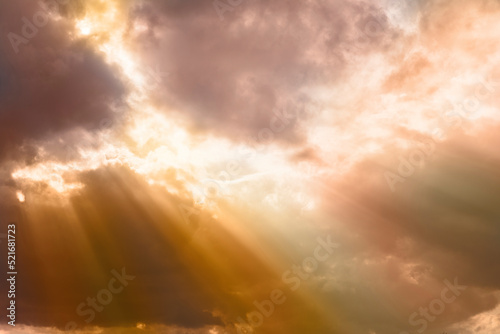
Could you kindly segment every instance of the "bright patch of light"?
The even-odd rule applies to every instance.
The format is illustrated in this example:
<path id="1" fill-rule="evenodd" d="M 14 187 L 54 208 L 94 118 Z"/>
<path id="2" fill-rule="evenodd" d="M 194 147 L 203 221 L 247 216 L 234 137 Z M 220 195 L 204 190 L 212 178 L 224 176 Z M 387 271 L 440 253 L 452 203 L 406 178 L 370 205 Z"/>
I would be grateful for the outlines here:
<path id="1" fill-rule="evenodd" d="M 20 191 L 17 191 L 16 194 L 17 198 L 19 201 L 19 202 L 23 203 L 25 202 L 25 198 L 24 194 Z"/>
<path id="2" fill-rule="evenodd" d="M 81 20 L 76 23 L 76 27 L 81 35 L 82 35 L 86 36 L 91 34 L 92 30 L 92 25 L 91 21 L 87 18 Z"/>

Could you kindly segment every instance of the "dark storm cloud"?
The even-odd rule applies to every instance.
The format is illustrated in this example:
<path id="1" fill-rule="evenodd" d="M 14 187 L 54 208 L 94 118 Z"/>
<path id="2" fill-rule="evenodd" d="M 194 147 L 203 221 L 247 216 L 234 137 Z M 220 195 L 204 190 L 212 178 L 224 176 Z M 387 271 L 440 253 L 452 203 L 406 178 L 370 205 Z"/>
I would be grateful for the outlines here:
<path id="1" fill-rule="evenodd" d="M 257 134 L 261 129 L 268 128 L 277 111 L 286 108 L 296 109 L 305 104 L 311 105 L 313 98 L 308 88 L 324 85 L 334 85 L 342 80 L 344 66 L 352 55 L 357 56 L 377 50 L 383 51 L 398 34 L 390 27 L 384 12 L 373 5 L 359 1 L 234 1 L 238 4 L 220 15 L 213 1 L 145 1 L 132 10 L 130 25 L 131 36 L 134 36 L 138 51 L 148 66 L 158 66 L 171 74 L 155 92 L 156 101 L 169 110 L 175 110 L 188 117 L 196 129 L 217 132 L 239 139 Z M 280 134 L 280 139 L 292 142 L 300 139 L 301 135 L 292 125 Z M 134 26 L 141 28 L 134 32 Z"/>
<path id="2" fill-rule="evenodd" d="M 79 127 L 90 130 L 97 129 L 103 118 L 114 119 L 110 112 L 109 104 L 123 96 L 125 88 L 111 68 L 106 65 L 101 57 L 83 40 L 71 40 L 70 35 L 73 29 L 71 21 L 63 16 L 58 19 L 48 18 L 46 24 L 41 24 L 40 14 L 43 7 L 38 1 L 1 1 L 0 6 L 0 19 L 2 23 L 0 37 L 0 160 L 7 155 L 17 155 L 19 147 L 33 140 L 41 139 L 72 128 Z M 53 6 L 53 15 L 64 14 L 65 6 L 59 5 L 57 12 Z M 33 22 L 39 22 L 39 28 Z M 20 37 L 24 43 L 18 43 Z"/>

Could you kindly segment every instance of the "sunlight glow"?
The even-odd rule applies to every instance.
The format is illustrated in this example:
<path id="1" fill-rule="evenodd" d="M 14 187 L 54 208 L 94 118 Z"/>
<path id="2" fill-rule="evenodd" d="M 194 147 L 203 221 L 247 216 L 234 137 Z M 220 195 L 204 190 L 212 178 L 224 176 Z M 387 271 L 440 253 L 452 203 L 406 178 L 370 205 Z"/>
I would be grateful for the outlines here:
<path id="1" fill-rule="evenodd" d="M 16 194 L 16 196 L 19 201 L 19 202 L 23 203 L 25 202 L 25 198 L 24 194 L 20 191 L 17 191 Z"/>

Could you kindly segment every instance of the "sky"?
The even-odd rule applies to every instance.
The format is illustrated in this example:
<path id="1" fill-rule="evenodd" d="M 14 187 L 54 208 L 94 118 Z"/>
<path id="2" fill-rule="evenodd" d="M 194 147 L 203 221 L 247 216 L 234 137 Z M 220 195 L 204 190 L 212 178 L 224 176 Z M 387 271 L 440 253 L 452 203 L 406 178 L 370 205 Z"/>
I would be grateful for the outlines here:
<path id="1" fill-rule="evenodd" d="M 0 333 L 185 334 L 287 333 L 294 334 L 491 334 L 500 332 L 500 270 L 496 262 L 500 254 L 500 97 L 500 48 L 500 2 L 496 0 L 107 0 L 0 0 L 0 248 L 2 253 Z M 16 326 L 7 323 L 7 228 L 16 225 Z"/>

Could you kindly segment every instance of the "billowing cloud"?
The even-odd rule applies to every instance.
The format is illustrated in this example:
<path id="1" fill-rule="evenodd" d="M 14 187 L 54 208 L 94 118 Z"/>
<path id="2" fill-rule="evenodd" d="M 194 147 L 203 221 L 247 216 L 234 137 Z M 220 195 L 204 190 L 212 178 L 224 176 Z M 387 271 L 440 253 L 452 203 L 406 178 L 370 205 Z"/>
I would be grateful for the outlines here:
<path id="1" fill-rule="evenodd" d="M 47 6 L 30 1 L 18 1 L 12 4 L 3 2 L 0 9 L 2 17 L 2 28 L 0 72 L 2 77 L 0 116 L 0 154 L 3 158 L 8 154 L 13 156 L 22 155 L 28 160 L 38 153 L 28 146 L 35 141 L 59 134 L 75 128 L 83 128 L 91 131 L 101 128 L 104 119 L 111 123 L 116 115 L 111 112 L 111 105 L 122 98 L 125 93 L 125 86 L 120 80 L 120 75 L 106 64 L 102 56 L 93 49 L 85 40 L 72 37 L 74 29 L 72 22 L 64 16 L 65 5 Z"/>
<path id="2" fill-rule="evenodd" d="M 252 136 L 259 138 L 259 131 L 266 128 L 281 127 L 282 120 L 275 117 L 287 109 L 308 108 L 313 102 L 315 89 L 340 83 L 345 74 L 344 69 L 352 56 L 370 52 L 380 52 L 396 38 L 397 32 L 391 27 L 383 10 L 375 5 L 357 1 L 309 2 L 275 1 L 271 4 L 263 1 L 238 1 L 236 6 L 219 5 L 224 2 L 194 1 L 188 2 L 172 1 L 163 2 L 145 1 L 135 6 L 130 17 L 130 32 L 137 46 L 136 50 L 148 65 L 155 64 L 170 73 L 155 92 L 155 101 L 166 107 L 166 112 L 184 114 L 195 129 L 226 134 L 238 140 L 244 140 Z M 280 134 L 279 139 L 294 142 L 305 135 L 291 124 Z"/>

